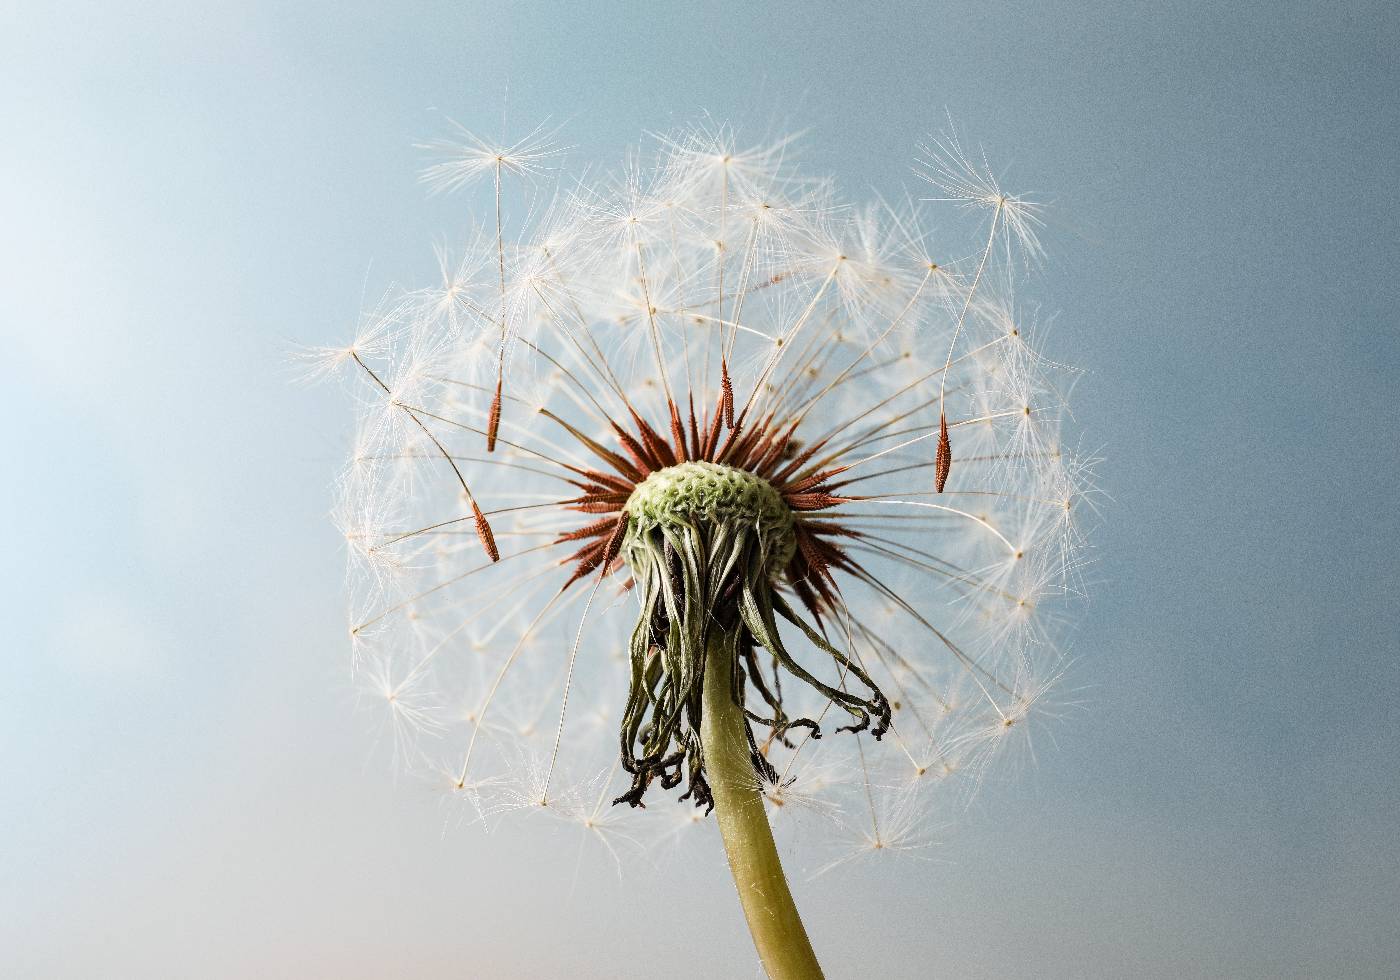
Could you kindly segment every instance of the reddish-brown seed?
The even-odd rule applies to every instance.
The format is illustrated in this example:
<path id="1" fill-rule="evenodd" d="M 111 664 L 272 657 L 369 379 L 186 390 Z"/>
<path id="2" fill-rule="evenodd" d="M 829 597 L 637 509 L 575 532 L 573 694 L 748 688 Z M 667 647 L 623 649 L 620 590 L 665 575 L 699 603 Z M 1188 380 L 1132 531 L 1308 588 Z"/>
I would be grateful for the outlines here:
<path id="1" fill-rule="evenodd" d="M 721 395 L 706 435 L 703 448 L 699 458 L 708 461 L 713 461 L 714 454 L 723 422 L 723 409 L 724 397 Z"/>
<path id="2" fill-rule="evenodd" d="M 762 436 L 762 428 L 746 431 L 741 427 L 731 426 L 728 434 L 716 454 L 715 461 L 730 465 L 740 469 L 748 469 L 747 458 L 754 441 Z"/>
<path id="3" fill-rule="evenodd" d="M 822 439 L 803 450 L 771 479 L 777 482 L 781 482 L 797 472 L 811 460 L 813 456 L 827 444 L 830 439 Z"/>
<path id="4" fill-rule="evenodd" d="M 649 425 L 635 410 L 628 408 L 650 456 L 657 461 L 655 468 L 663 468 L 674 464 L 678 461 L 672 455 L 671 448 L 654 428 Z"/>
<path id="5" fill-rule="evenodd" d="M 608 510 L 620 510 L 630 497 L 629 493 L 611 492 L 609 493 L 591 493 L 567 500 L 562 502 L 577 509 L 586 511 L 592 508 L 594 512 L 601 512 L 596 509 L 602 507 Z"/>
<path id="6" fill-rule="evenodd" d="M 643 478 L 654 470 L 662 468 L 663 464 L 648 452 L 637 439 L 623 429 L 615 420 L 612 424 L 616 435 Z"/>
<path id="7" fill-rule="evenodd" d="M 952 458 L 946 416 L 943 412 L 940 412 L 940 429 L 935 462 L 935 485 L 937 493 L 942 493 L 944 489 L 951 466 Z"/>
<path id="8" fill-rule="evenodd" d="M 688 395 L 689 408 L 688 413 L 688 418 L 690 442 L 690 451 L 687 457 L 693 459 L 700 457 L 702 450 L 695 409 L 693 392 Z"/>
<path id="9" fill-rule="evenodd" d="M 671 433 L 674 449 L 674 457 L 677 462 L 683 462 L 689 458 L 684 429 L 679 411 L 673 400 L 669 404 L 670 411 Z"/>
<path id="10" fill-rule="evenodd" d="M 492 562 L 500 561 L 500 556 L 492 530 L 486 518 L 474 500 L 472 506 L 474 514 L 476 532 L 484 549 Z"/>
<path id="11" fill-rule="evenodd" d="M 601 564 L 605 568 L 613 562 L 619 553 L 629 522 L 628 517 L 625 515 L 616 521 L 616 526 L 604 547 Z"/>
<path id="12" fill-rule="evenodd" d="M 612 516 L 586 525 L 573 531 L 563 532 L 556 538 L 556 543 L 560 543 L 609 534 L 613 531 L 617 518 Z"/>
<path id="13" fill-rule="evenodd" d="M 582 470 L 580 474 L 593 483 L 622 492 L 630 493 L 635 485 L 618 476 L 604 473 L 599 470 Z M 576 481 L 568 481 L 577 485 Z"/>
<path id="14" fill-rule="evenodd" d="M 864 532 L 852 529 L 832 521 L 821 521 L 819 522 L 806 522 L 804 526 L 813 536 L 823 536 L 853 538 L 858 539 L 866 536 Z"/>
<path id="15" fill-rule="evenodd" d="M 493 452 L 496 444 L 501 412 L 503 378 L 498 373 L 498 379 L 491 405 L 487 430 L 487 452 Z"/>
<path id="16" fill-rule="evenodd" d="M 540 414 L 556 422 L 569 432 L 572 436 L 591 450 L 623 477 L 634 482 L 639 482 L 646 476 L 625 458 L 606 449 L 595 440 L 590 438 L 563 419 L 546 409 L 541 409 Z"/>
<path id="17" fill-rule="evenodd" d="M 576 578 L 586 573 L 596 566 L 598 557 L 601 553 L 605 542 L 594 540 L 588 542 L 571 555 L 561 560 L 561 564 L 577 563 Z"/>
<path id="18" fill-rule="evenodd" d="M 727 360 L 722 359 L 721 366 L 721 379 L 723 414 L 726 427 L 732 429 L 734 425 L 734 404 L 732 384 L 727 367 Z"/>
<path id="19" fill-rule="evenodd" d="M 774 467 L 787 455 L 792 444 L 792 437 L 798 423 L 795 419 L 782 434 L 770 437 L 767 450 L 754 465 L 754 472 L 763 477 L 770 478 Z"/>
<path id="20" fill-rule="evenodd" d="M 829 574 L 827 570 L 828 564 L 821 550 L 817 546 L 815 539 L 803 528 L 799 528 L 795 536 L 796 543 L 801 554 L 812 573 L 820 577 L 824 577 Z"/>
<path id="21" fill-rule="evenodd" d="M 619 503 L 595 502 L 584 502 L 570 505 L 570 509 L 584 514 L 607 514 L 620 512 L 623 506 Z"/>
<path id="22" fill-rule="evenodd" d="M 601 568 L 605 574 L 619 553 L 628 523 L 625 517 L 611 519 L 612 532 L 606 541 L 594 540 L 569 557 L 562 560 L 561 564 L 576 562 L 576 567 L 562 588 L 566 588 L 596 569 Z M 623 588 L 630 588 L 630 583 Z"/>
<path id="23" fill-rule="evenodd" d="M 809 492 L 785 495 L 784 500 L 791 509 L 799 511 L 816 510 L 834 506 L 847 501 L 844 498 L 821 492 Z"/>
<path id="24" fill-rule="evenodd" d="M 811 547 L 822 544 L 812 537 L 805 548 L 800 545 L 789 567 L 789 579 L 794 585 L 794 590 L 810 611 L 820 620 L 820 609 L 833 609 L 838 608 L 836 582 L 830 572 L 823 564 L 832 564 L 830 558 L 824 555 L 813 562 L 808 553 Z"/>
<path id="25" fill-rule="evenodd" d="M 816 487 L 849 468 L 844 465 L 816 473 L 781 488 L 781 492 L 786 495 L 802 493 Z"/>

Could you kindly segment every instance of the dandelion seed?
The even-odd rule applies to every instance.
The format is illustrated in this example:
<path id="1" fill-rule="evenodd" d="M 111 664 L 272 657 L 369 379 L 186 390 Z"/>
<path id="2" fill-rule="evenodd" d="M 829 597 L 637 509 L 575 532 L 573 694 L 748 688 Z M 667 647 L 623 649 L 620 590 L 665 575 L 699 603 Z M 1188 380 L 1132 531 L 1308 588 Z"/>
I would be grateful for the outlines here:
<path id="1" fill-rule="evenodd" d="M 1003 220 L 1009 233 L 1005 241 L 1006 255 L 1010 259 L 1013 246 L 1029 261 L 1038 262 L 1044 254 L 1037 234 L 1044 224 L 1042 203 L 1008 194 L 1003 190 L 983 151 L 979 150 L 975 157 L 964 149 L 961 138 L 950 118 L 945 133 L 918 145 L 922 155 L 916 172 L 948 196 L 930 200 L 954 203 L 965 208 L 990 209 Z"/>
<path id="2" fill-rule="evenodd" d="M 541 125 L 522 138 L 510 144 L 487 141 L 457 123 L 451 122 L 454 137 L 435 139 L 418 144 L 418 148 L 440 157 L 439 161 L 426 168 L 421 175 L 422 181 L 435 191 L 455 191 L 491 174 L 501 172 L 516 176 L 536 178 L 547 173 L 547 162 L 559 158 L 567 150 L 554 140 L 555 133 Z"/>

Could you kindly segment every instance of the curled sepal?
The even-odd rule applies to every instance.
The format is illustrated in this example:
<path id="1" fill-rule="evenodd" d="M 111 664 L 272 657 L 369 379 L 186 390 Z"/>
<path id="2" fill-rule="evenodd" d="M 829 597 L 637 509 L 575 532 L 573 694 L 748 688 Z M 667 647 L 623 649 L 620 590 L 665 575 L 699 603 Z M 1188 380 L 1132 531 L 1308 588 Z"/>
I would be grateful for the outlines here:
<path id="1" fill-rule="evenodd" d="M 792 747 L 786 736 L 794 729 L 805 729 L 816 739 L 822 734 L 817 722 L 786 712 L 780 676 L 790 675 L 829 699 L 848 714 L 852 721 L 838 731 L 869 732 L 878 739 L 890 728 L 891 705 L 861 666 L 839 650 L 794 610 L 780 592 L 773 551 L 791 557 L 793 542 L 775 539 L 772 526 L 760 520 L 714 519 L 715 514 L 656 513 L 645 516 L 629 516 L 621 553 L 634 574 L 641 611 L 629 643 L 630 682 L 620 730 L 621 765 L 633 782 L 614 802 L 640 806 L 654 781 L 666 789 L 687 784 L 681 798 L 708 810 L 715 800 L 705 770 L 702 737 L 706 656 L 723 656 L 731 666 L 730 684 L 746 726 L 750 763 L 760 782 L 775 783 L 780 779 L 753 733 L 751 723 L 768 727 L 768 739 Z M 815 647 L 830 657 L 840 677 L 837 687 L 822 682 L 793 658 L 779 633 L 778 619 L 794 624 Z M 765 679 L 757 659 L 762 649 L 772 661 L 772 683 Z M 846 690 L 848 676 L 869 690 L 866 696 Z M 755 692 L 753 709 L 748 704 L 748 691 Z"/>

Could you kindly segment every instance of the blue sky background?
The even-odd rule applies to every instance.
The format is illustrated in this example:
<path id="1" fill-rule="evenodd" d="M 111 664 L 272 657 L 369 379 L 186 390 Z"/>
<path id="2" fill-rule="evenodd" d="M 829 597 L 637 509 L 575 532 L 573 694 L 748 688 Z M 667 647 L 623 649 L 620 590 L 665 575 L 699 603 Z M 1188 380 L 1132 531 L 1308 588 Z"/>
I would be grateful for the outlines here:
<path id="1" fill-rule="evenodd" d="M 751 977 L 757 968 L 715 840 L 702 853 L 629 864 L 621 877 L 574 836 L 526 822 L 489 837 L 459 827 L 431 792 L 395 778 L 346 680 L 341 552 L 327 517 L 329 486 L 349 435 L 340 393 L 290 384 L 289 348 L 347 338 L 366 291 L 429 275 L 433 239 L 465 230 L 471 201 L 426 197 L 413 142 L 442 133 L 444 115 L 488 132 L 562 121 L 574 162 L 611 165 L 640 134 L 710 114 L 753 129 L 804 128 L 803 158 L 854 194 L 900 187 L 916 141 L 941 125 L 945 105 L 1009 172 L 1008 186 L 1054 199 L 1049 263 L 1038 297 L 1059 313 L 1051 349 L 1088 369 L 1075 406 L 1081 429 L 1108 454 L 1101 477 L 1114 498 L 1096 542 L 1095 591 L 1075 638 L 1079 711 L 1057 727 L 1034 769 L 994 781 L 968 812 L 952 812 L 936 858 L 799 883 L 798 896 L 831 977 L 1390 977 L 1400 971 L 1400 700 L 1400 517 L 1397 165 L 1400 17 L 1389 3 L 576 4 L 62 3 L 0 7 L 0 416 L 4 437 L 3 652 L 0 665 L 0 974 L 21 977 Z"/>

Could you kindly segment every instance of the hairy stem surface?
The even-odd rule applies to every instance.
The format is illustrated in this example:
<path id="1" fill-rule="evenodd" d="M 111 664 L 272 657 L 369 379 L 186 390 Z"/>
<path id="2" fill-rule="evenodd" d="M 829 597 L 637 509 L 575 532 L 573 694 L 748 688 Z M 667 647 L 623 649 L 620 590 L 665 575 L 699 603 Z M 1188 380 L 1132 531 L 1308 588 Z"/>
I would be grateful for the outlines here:
<path id="1" fill-rule="evenodd" d="M 821 980 L 823 975 L 797 911 L 777 851 L 751 760 L 745 717 L 734 696 L 734 638 L 713 629 L 707 645 L 703 697 L 702 736 L 706 774 L 713 793 L 716 816 L 735 883 L 757 951 L 770 980 Z"/>

